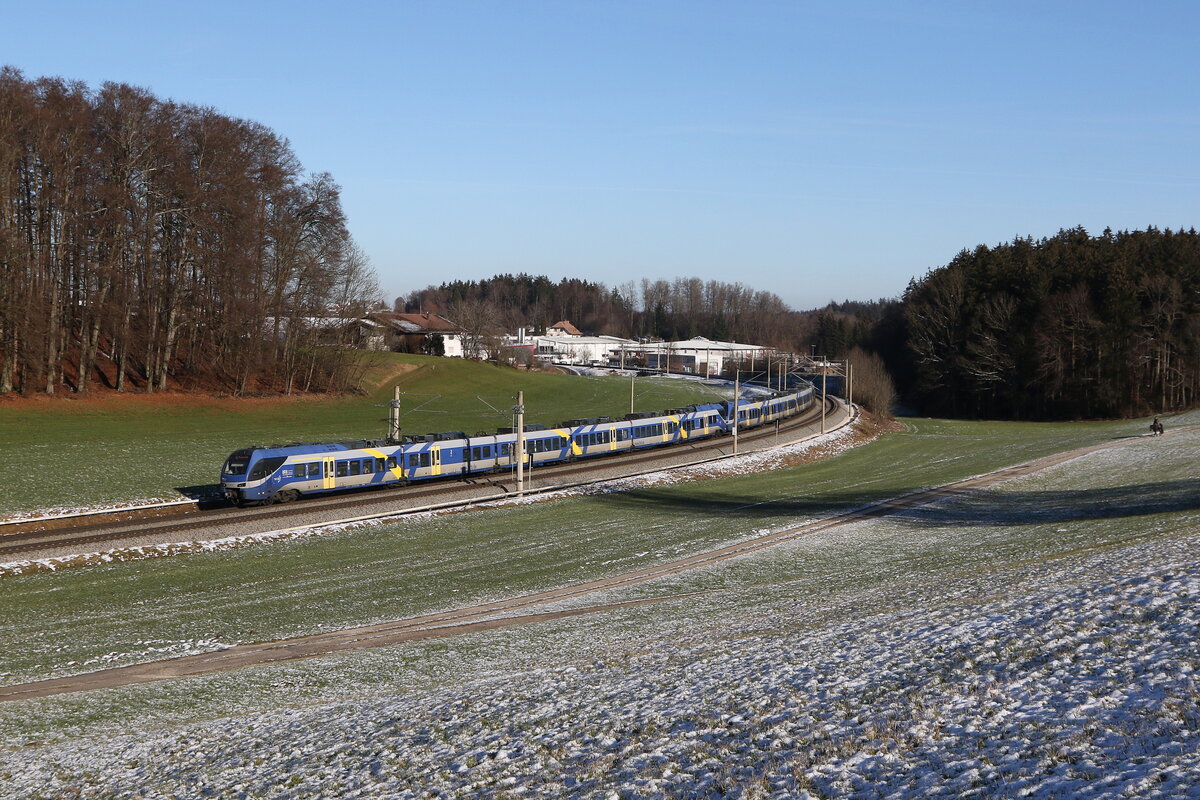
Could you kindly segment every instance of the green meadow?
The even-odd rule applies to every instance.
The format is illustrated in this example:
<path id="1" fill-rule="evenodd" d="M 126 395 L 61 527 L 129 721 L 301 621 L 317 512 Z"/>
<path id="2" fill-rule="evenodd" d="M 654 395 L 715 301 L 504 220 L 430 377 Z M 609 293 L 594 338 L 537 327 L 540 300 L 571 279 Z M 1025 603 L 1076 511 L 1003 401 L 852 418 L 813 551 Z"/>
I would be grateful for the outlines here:
<path id="1" fill-rule="evenodd" d="M 179 499 L 188 491 L 216 483 L 221 464 L 231 451 L 250 445 L 385 437 L 393 386 L 401 388 L 402 431 L 412 433 L 458 430 L 471 434 L 513 424 L 511 410 L 519 391 L 524 391 L 528 422 L 554 424 L 568 418 L 623 415 L 629 411 L 631 386 L 629 378 L 576 376 L 522 371 L 462 360 L 387 353 L 370 354 L 364 393 L 353 396 L 275 400 L 144 395 L 89 401 L 66 399 L 32 402 L 0 402 L 0 517 L 43 509 L 81 507 L 159 499 Z M 688 381 L 639 378 L 634 386 L 637 410 L 657 410 L 716 399 L 715 388 Z"/>

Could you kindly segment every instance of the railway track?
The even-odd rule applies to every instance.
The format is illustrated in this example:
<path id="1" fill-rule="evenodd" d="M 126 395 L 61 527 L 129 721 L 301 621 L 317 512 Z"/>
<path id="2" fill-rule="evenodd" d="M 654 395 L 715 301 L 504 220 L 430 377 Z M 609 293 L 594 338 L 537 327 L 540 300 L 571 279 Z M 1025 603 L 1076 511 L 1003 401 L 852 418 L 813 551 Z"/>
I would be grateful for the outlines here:
<path id="1" fill-rule="evenodd" d="M 4 702 L 177 678 L 435 638 L 444 638 L 463 634 L 676 599 L 687 595 L 670 594 L 649 598 L 530 613 L 533 609 L 601 593 L 625 588 L 686 571 L 703 568 L 854 523 L 899 513 L 1047 468 L 1091 452 L 1118 446 L 1133 440 L 1124 439 L 1060 453 L 936 487 L 902 495 L 683 558 L 569 586 L 372 625 L 289 639 L 239 645 L 219 651 L 0 688 L 0 702 Z"/>
<path id="2" fill-rule="evenodd" d="M 11 523 L 0 528 L 0 560 L 25 559 L 115 547 L 138 541 L 178 541 L 203 531 L 235 526 L 241 536 L 300 525 L 333 524 L 348 515 L 358 518 L 462 507 L 515 496 L 515 478 L 509 473 L 370 490 L 361 490 L 338 495 L 308 498 L 294 504 L 239 509 L 228 506 L 208 509 L 184 503 L 72 515 Z M 726 436 L 634 453 L 538 467 L 530 471 L 531 494 L 611 479 L 614 467 L 629 475 L 725 458 L 732 454 L 732 439 Z M 739 435 L 739 450 L 745 452 L 814 425 L 820 417 L 820 405 L 790 420 L 754 429 Z M 835 414 L 839 406 L 831 399 L 828 406 Z"/>

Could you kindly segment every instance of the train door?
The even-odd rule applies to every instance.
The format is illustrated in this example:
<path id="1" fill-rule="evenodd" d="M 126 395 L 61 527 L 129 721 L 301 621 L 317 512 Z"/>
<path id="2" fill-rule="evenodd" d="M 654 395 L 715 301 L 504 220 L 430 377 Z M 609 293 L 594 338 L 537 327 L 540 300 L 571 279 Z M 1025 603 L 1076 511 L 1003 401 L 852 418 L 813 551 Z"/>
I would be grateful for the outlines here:
<path id="1" fill-rule="evenodd" d="M 323 484 L 323 489 L 331 489 L 335 488 L 334 459 L 324 459 Z"/>
<path id="2" fill-rule="evenodd" d="M 435 448 L 431 448 L 431 475 L 436 476 L 441 476 L 441 448 L 433 447 Z"/>

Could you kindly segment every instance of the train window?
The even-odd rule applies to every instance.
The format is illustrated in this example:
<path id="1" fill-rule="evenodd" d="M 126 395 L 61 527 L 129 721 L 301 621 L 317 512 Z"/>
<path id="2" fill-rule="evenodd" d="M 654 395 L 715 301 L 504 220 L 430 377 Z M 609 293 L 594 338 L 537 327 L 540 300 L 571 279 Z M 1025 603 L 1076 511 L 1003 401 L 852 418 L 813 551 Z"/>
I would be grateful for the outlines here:
<path id="1" fill-rule="evenodd" d="M 307 477 L 321 477 L 321 463 L 310 463 L 307 467 Z"/>
<path id="2" fill-rule="evenodd" d="M 345 477 L 348 473 L 348 462 L 344 461 L 338 461 L 336 465 L 336 477 Z"/>
<path id="3" fill-rule="evenodd" d="M 349 472 L 350 475 L 359 475 L 361 471 L 360 462 L 356 460 L 348 462 Z"/>
<path id="4" fill-rule="evenodd" d="M 254 467 L 247 478 L 252 481 L 260 480 L 267 477 L 275 472 L 286 461 L 286 457 L 274 457 L 261 459 Z"/>
<path id="5" fill-rule="evenodd" d="M 397 468 L 397 460 L 395 456 L 391 456 L 386 459 L 386 467 L 388 470 Z"/>
<path id="6" fill-rule="evenodd" d="M 363 474 L 372 474 L 374 471 L 374 459 L 366 459 L 362 461 L 362 470 Z"/>
<path id="7" fill-rule="evenodd" d="M 223 470 L 226 474 L 235 475 L 244 475 L 247 470 L 252 452 L 249 448 L 233 452 L 227 461 Z"/>
<path id="8" fill-rule="evenodd" d="M 483 458 L 492 458 L 492 448 L 490 445 L 482 448 L 483 450 Z"/>
<path id="9" fill-rule="evenodd" d="M 385 460 L 381 458 L 375 459 L 376 472 L 381 472 L 385 471 Z"/>

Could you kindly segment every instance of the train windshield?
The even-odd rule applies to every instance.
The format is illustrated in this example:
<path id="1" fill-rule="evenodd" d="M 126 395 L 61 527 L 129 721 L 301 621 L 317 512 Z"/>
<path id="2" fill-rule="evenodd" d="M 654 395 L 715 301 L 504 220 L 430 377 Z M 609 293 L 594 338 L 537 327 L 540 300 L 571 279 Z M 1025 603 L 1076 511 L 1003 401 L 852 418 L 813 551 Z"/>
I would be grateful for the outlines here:
<path id="1" fill-rule="evenodd" d="M 286 461 L 286 457 L 273 457 L 271 458 L 264 458 L 258 461 L 249 477 L 250 481 L 260 480 L 272 474 Z"/>
<path id="2" fill-rule="evenodd" d="M 247 471 L 252 451 L 248 449 L 236 451 L 229 457 L 223 469 L 223 474 L 236 475 L 244 475 Z"/>

